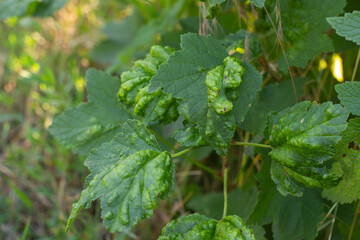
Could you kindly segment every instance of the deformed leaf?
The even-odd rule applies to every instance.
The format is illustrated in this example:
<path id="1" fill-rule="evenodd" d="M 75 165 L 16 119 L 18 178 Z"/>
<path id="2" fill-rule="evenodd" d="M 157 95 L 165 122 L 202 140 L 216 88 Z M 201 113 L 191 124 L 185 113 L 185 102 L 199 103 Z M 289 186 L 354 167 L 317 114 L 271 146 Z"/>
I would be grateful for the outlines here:
<path id="1" fill-rule="evenodd" d="M 156 75 L 151 79 L 151 83 L 149 88 L 150 92 L 156 91 L 160 88 L 166 93 L 171 93 L 179 102 L 179 111 L 186 121 L 193 125 L 196 128 L 186 134 L 179 134 L 188 138 L 199 139 L 195 141 L 196 143 L 200 139 L 197 133 L 211 146 L 221 155 L 225 154 L 235 131 L 237 118 L 242 120 L 248 110 L 250 102 L 254 101 L 257 93 L 261 88 L 261 76 L 254 67 L 247 63 L 238 61 L 234 58 L 228 57 L 225 49 L 217 40 L 210 36 L 201 36 L 190 33 L 181 36 L 181 50 L 172 55 L 166 63 L 161 65 Z M 182 140 L 177 139 L 181 142 L 187 142 Z M 185 133 L 184 129 L 181 133 Z"/>
<path id="2" fill-rule="evenodd" d="M 340 84 L 336 84 L 335 89 L 338 94 L 338 98 L 340 99 L 340 103 L 348 110 L 353 114 L 359 116 L 360 116 L 360 82 L 347 82 Z"/>
<path id="3" fill-rule="evenodd" d="M 359 45 L 360 45 L 360 11 L 354 11 L 351 13 L 347 13 L 342 17 L 330 17 L 326 19 L 331 26 L 335 29 L 337 34 L 341 36 L 350 41 L 352 41 Z"/>
<path id="4" fill-rule="evenodd" d="M 343 171 L 343 178 L 338 185 L 332 188 L 323 191 L 323 196 L 335 202 L 346 203 L 350 203 L 360 198 L 360 152 L 359 148 L 360 144 L 360 117 L 355 119 L 350 119 L 349 124 L 345 131 L 342 133 L 342 138 L 335 147 L 336 151 L 335 157 L 338 161 L 335 167 L 338 171 Z"/>
<path id="5" fill-rule="evenodd" d="M 118 96 L 120 101 L 125 103 L 129 106 L 134 105 L 134 114 L 141 116 L 145 116 L 147 122 L 153 123 L 154 122 L 159 122 L 170 123 L 174 121 L 178 118 L 177 103 L 170 93 L 164 94 L 160 88 L 153 92 L 149 92 L 149 84 L 150 80 L 156 73 L 160 65 L 164 63 L 174 51 L 174 50 L 168 47 L 152 46 L 149 53 L 146 58 L 135 62 L 134 65 L 130 71 L 123 72 L 121 75 L 121 80 L 122 84 L 118 92 Z"/>
<path id="6" fill-rule="evenodd" d="M 335 145 L 341 138 L 341 132 L 346 129 L 347 124 L 348 112 L 339 105 L 333 105 L 330 101 L 319 105 L 315 102 L 304 101 L 282 111 L 277 114 L 273 113 L 268 115 L 266 128 L 264 134 L 269 143 L 273 148 L 269 154 L 273 160 L 271 171 L 272 177 L 276 184 L 280 193 L 284 195 L 291 194 L 297 196 L 301 196 L 303 191 L 303 185 L 310 187 L 330 188 L 337 185 L 340 180 L 340 176 L 330 172 L 328 165 L 335 155 Z"/>
<path id="7" fill-rule="evenodd" d="M 83 207 L 88 208 L 91 206 L 91 201 L 101 198 L 102 217 L 106 228 L 112 232 L 129 229 L 133 226 L 141 219 L 147 218 L 151 216 L 156 206 L 157 198 L 164 198 L 169 196 L 173 192 L 174 186 L 174 168 L 168 152 L 161 152 L 155 138 L 145 127 L 145 125 L 136 120 L 128 120 L 122 127 L 119 132 L 112 141 L 101 146 L 100 149 L 93 151 L 86 160 L 86 164 L 92 172 L 87 179 L 86 189 L 82 191 L 79 201 L 73 205 L 73 209 L 68 220 L 67 230 L 78 213 Z"/>
<path id="8" fill-rule="evenodd" d="M 318 232 L 318 223 L 324 218 L 323 205 L 320 194 L 315 189 L 306 189 L 304 193 L 303 197 L 283 196 L 276 190 L 276 186 L 271 179 L 270 171 L 271 165 L 271 159 L 265 151 L 261 155 L 262 161 L 263 159 L 262 167 L 258 175 L 261 190 L 255 207 L 246 224 L 256 224 L 260 225 L 272 223 L 272 228 L 274 239 L 281 240 L 285 240 L 289 239 L 294 240 L 314 240 Z"/>
<path id="9" fill-rule="evenodd" d="M 116 96 L 117 90 L 120 86 L 120 82 L 115 78 L 103 72 L 93 69 L 87 71 L 86 77 L 87 81 L 86 84 L 88 92 L 88 103 L 84 103 L 72 109 L 66 111 L 61 115 L 55 118 L 52 125 L 50 127 L 50 132 L 63 144 L 72 148 L 74 152 L 84 155 L 88 154 L 90 150 L 99 146 L 103 143 L 112 139 L 118 132 L 121 123 L 125 122 L 129 116 L 123 105 L 116 100 Z"/>
<path id="10" fill-rule="evenodd" d="M 163 230 L 159 240 L 176 239 L 189 239 L 187 240 L 196 239 L 201 239 L 208 240 L 214 239 L 219 240 L 223 239 L 230 240 L 242 239 L 247 240 L 251 240 L 255 239 L 254 235 L 252 230 L 246 226 L 244 221 L 239 217 L 235 215 L 224 217 L 222 220 L 218 221 L 211 219 L 199 214 L 193 214 L 178 219 L 171 222 L 167 224 Z"/>

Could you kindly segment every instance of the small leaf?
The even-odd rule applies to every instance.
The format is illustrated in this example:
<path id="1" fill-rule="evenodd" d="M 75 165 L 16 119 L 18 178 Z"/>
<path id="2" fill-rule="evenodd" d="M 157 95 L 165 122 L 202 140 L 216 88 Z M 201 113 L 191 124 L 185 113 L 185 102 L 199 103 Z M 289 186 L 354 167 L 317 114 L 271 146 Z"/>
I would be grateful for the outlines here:
<path id="1" fill-rule="evenodd" d="M 360 11 L 354 11 L 351 13 L 347 13 L 342 17 L 331 17 L 326 19 L 329 23 L 336 31 L 337 34 L 341 36 L 346 38 L 347 40 L 352 41 L 359 45 L 360 47 Z"/>
<path id="2" fill-rule="evenodd" d="M 163 230 L 159 240 L 176 239 L 202 239 L 206 240 L 215 239 L 233 240 L 240 239 L 251 240 L 255 240 L 255 238 L 252 230 L 246 226 L 244 221 L 239 217 L 235 215 L 228 216 L 219 221 L 211 219 L 199 214 L 191 214 L 193 215 L 186 216 L 173 221 L 167 224 Z"/>
<path id="3" fill-rule="evenodd" d="M 269 154 L 273 160 L 271 171 L 273 180 L 275 181 L 281 194 L 285 195 L 290 194 L 301 197 L 303 190 L 302 184 L 308 187 L 312 187 L 329 188 L 337 185 L 340 180 L 339 176 L 331 172 L 327 166 L 328 161 L 332 160 L 335 154 L 335 150 L 334 146 L 341 138 L 341 132 L 346 129 L 347 124 L 348 112 L 339 105 L 332 105 L 331 101 L 319 105 L 315 102 L 304 101 L 290 108 L 284 110 L 277 114 L 270 114 L 267 119 L 267 125 L 264 134 L 270 144 L 273 148 Z"/>
<path id="4" fill-rule="evenodd" d="M 360 116 L 360 82 L 347 82 L 340 84 L 336 84 L 335 89 L 338 94 L 338 98 L 340 99 L 340 103 L 348 110 L 355 115 Z"/>
<path id="5" fill-rule="evenodd" d="M 338 185 L 332 188 L 323 191 L 323 196 L 335 202 L 346 203 L 350 203 L 360 198 L 360 149 L 359 151 L 360 141 L 359 137 L 360 135 L 360 117 L 355 119 L 351 119 L 348 126 L 342 135 L 342 140 L 335 145 L 336 152 L 335 156 L 338 162 L 335 167 L 338 170 L 343 172 L 343 178 Z"/>
<path id="6" fill-rule="evenodd" d="M 93 69 L 87 71 L 86 78 L 87 80 L 86 84 L 88 92 L 88 103 L 84 103 L 72 109 L 66 111 L 61 115 L 55 118 L 50 128 L 50 132 L 63 144 L 72 148 L 75 153 L 85 155 L 89 153 L 91 149 L 95 148 L 112 139 L 118 132 L 121 123 L 126 121 L 129 117 L 123 105 L 116 100 L 117 89 L 121 86 L 119 80 L 103 72 Z"/>
<path id="7" fill-rule="evenodd" d="M 156 206 L 157 198 L 164 198 L 169 196 L 174 190 L 174 168 L 168 152 L 161 152 L 155 139 L 155 137 L 146 130 L 145 125 L 136 120 L 128 120 L 122 127 L 119 132 L 112 141 L 101 146 L 99 150 L 93 151 L 86 160 L 86 164 L 92 172 L 87 179 L 86 188 L 82 193 L 79 201 L 73 205 L 73 208 L 69 218 L 67 228 L 70 226 L 77 214 L 83 207 L 88 208 L 91 206 L 91 201 L 101 198 L 102 217 L 106 228 L 113 232 L 129 229 L 133 226 L 141 219 L 147 218 L 151 216 Z"/>

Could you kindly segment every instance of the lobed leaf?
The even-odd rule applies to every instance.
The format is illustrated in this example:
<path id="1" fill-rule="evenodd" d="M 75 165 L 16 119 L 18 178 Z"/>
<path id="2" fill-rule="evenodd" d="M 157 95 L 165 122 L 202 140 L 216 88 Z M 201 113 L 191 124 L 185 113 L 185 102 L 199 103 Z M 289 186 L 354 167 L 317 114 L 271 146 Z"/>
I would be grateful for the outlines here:
<path id="1" fill-rule="evenodd" d="M 360 150 L 359 152 L 360 140 L 359 138 L 360 134 L 360 118 L 350 119 L 348 126 L 342 135 L 342 139 L 335 145 L 336 153 L 335 157 L 338 161 L 334 167 L 335 171 L 339 171 L 343 172 L 343 178 L 338 185 L 334 187 L 323 191 L 323 196 L 335 202 L 346 203 L 350 203 L 360 198 Z"/>
<path id="2" fill-rule="evenodd" d="M 340 99 L 340 103 L 348 110 L 353 114 L 359 116 L 360 116 L 360 82 L 347 82 L 340 84 L 336 84 L 335 89 L 338 94 L 338 98 Z"/>
<path id="3" fill-rule="evenodd" d="M 126 121 L 129 117 L 123 105 L 116 100 L 116 96 L 117 90 L 120 86 L 120 82 L 115 78 L 103 72 L 93 69 L 89 69 L 86 74 L 88 95 L 88 103 L 84 103 L 72 109 L 67 110 L 61 115 L 55 118 L 49 130 L 63 145 L 71 147 L 75 153 L 85 155 L 89 153 L 91 149 L 95 148 L 110 140 L 119 132 L 120 124 Z"/>
<path id="4" fill-rule="evenodd" d="M 276 184 L 280 193 L 284 195 L 291 194 L 297 196 L 301 196 L 303 192 L 303 185 L 310 187 L 330 188 L 337 185 L 340 180 L 340 176 L 331 172 L 327 164 L 335 156 L 335 144 L 341 140 L 341 132 L 346 129 L 347 124 L 348 112 L 339 105 L 333 105 L 330 101 L 319 105 L 315 102 L 304 101 L 284 110 L 277 114 L 273 113 L 268 116 L 267 121 L 267 125 L 264 134 L 269 143 L 273 148 L 269 154 L 273 160 L 271 171 L 272 177 Z"/>
<path id="5" fill-rule="evenodd" d="M 250 240 L 255 239 L 254 235 L 252 230 L 246 226 L 244 221 L 239 217 L 235 215 L 224 217 L 222 220 L 218 221 L 211 219 L 199 214 L 193 214 L 178 219 L 171 222 L 167 224 L 163 230 L 159 240 L 176 239 L 205 239 L 203 240 L 212 239 L 223 239 L 230 240 L 241 239 Z"/>
<path id="6" fill-rule="evenodd" d="M 358 45 L 360 45 L 360 11 L 354 11 L 351 13 L 347 13 L 342 17 L 330 17 L 326 19 L 331 26 L 335 29 L 337 34 L 341 36 L 350 41 L 354 42 Z"/>
<path id="7" fill-rule="evenodd" d="M 156 206 L 157 198 L 164 198 L 169 196 L 174 190 L 174 167 L 168 152 L 161 152 L 154 136 L 146 129 L 145 125 L 136 120 L 128 120 L 122 127 L 120 131 L 113 140 L 101 146 L 100 149 L 93 151 L 86 160 L 86 164 L 92 172 L 87 179 L 86 188 L 82 192 L 79 201 L 73 205 L 72 211 L 68 220 L 67 229 L 68 229 L 78 213 L 83 207 L 89 208 L 94 200 L 101 198 L 102 217 L 106 228 L 111 232 L 129 229 L 133 226 L 141 219 L 147 218 L 151 216 Z"/>

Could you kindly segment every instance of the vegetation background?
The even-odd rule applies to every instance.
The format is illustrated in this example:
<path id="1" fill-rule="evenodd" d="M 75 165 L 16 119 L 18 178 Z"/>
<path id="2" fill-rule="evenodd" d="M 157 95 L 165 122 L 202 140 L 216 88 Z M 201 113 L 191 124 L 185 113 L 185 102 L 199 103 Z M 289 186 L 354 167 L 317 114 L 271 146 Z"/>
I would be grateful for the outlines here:
<path id="1" fill-rule="evenodd" d="M 207 21 L 203 13 L 203 5 L 197 1 L 181 0 L 122 1 L 118 0 L 70 0 L 59 10 L 45 17 L 32 10 L 28 0 L 24 11 L 12 14 L 4 8 L 5 4 L 18 1 L 0 1 L 0 64 L 0 239 L 156 239 L 164 225 L 172 219 L 193 211 L 199 212 L 215 218 L 222 217 L 222 183 L 215 177 L 222 172 L 211 174 L 199 170 L 196 163 L 201 163 L 213 169 L 221 169 L 221 160 L 208 147 L 191 152 L 193 163 L 184 161 L 177 169 L 177 187 L 174 195 L 170 200 L 162 201 L 149 221 L 141 221 L 132 232 L 110 234 L 101 223 L 99 201 L 90 210 L 82 212 L 69 233 L 65 234 L 65 227 L 72 203 L 78 199 L 88 172 L 83 165 L 84 157 L 74 154 L 51 136 L 48 130 L 55 116 L 69 108 L 87 100 L 84 75 L 87 69 L 91 67 L 102 69 L 117 75 L 130 67 L 134 60 L 143 57 L 152 44 L 169 45 L 179 50 L 180 35 L 185 32 L 210 33 L 220 40 L 232 33 L 234 37 L 242 34 L 239 28 L 255 34 L 255 29 L 264 30 L 260 35 L 250 39 L 247 47 L 234 50 L 253 63 L 263 75 L 264 85 L 273 84 L 261 93 L 271 97 L 271 102 L 262 102 L 248 120 L 248 129 L 239 131 L 236 136 L 242 141 L 259 138 L 258 131 L 267 113 L 271 110 L 279 110 L 295 102 L 287 98 L 292 89 L 288 76 L 278 69 L 277 59 L 282 53 L 274 32 L 258 19 L 263 13 L 247 1 L 239 0 L 221 6 L 224 14 L 212 21 Z M 329 100 L 337 101 L 334 84 L 352 78 L 357 52 L 357 46 L 337 36 L 330 30 L 328 34 L 335 44 L 335 53 L 326 53 L 318 55 L 303 68 L 293 68 L 296 77 L 308 76 L 306 80 L 298 80 L 296 84 L 299 98 L 323 102 Z M 230 211 L 243 217 L 248 217 L 256 202 L 258 191 L 256 187 L 255 174 L 261 167 L 261 156 L 250 147 L 239 147 L 232 149 L 229 160 L 233 170 L 230 174 L 232 180 L 229 201 Z M 340 205 L 333 234 L 333 239 L 346 239 L 352 227 L 352 239 L 360 239 L 360 218 L 356 218 L 359 213 L 358 202 Z M 346 13 L 360 8 L 358 1 L 349 0 L 345 9 Z M 260 230 L 263 239 L 272 239 L 271 224 Z M 330 229 L 328 225 L 321 228 L 317 239 L 327 239 Z M 154 126 L 154 131 L 167 135 L 171 130 L 171 125 L 163 128 Z M 278 10 L 271 9 L 270 15 L 275 19 Z M 339 63 L 343 72 L 339 75 L 335 66 Z M 332 202 L 327 202 L 325 213 L 331 208 Z M 179 148 L 171 139 L 167 139 L 175 149 Z"/>

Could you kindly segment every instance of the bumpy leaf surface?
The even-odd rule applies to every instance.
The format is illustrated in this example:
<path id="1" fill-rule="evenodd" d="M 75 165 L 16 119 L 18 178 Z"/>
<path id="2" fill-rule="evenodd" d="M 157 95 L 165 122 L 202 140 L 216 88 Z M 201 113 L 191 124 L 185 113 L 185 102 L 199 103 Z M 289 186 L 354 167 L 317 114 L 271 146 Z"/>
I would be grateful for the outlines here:
<path id="1" fill-rule="evenodd" d="M 280 4 L 282 24 L 282 31 L 284 34 L 284 39 L 290 43 L 292 47 L 286 52 L 287 57 L 290 65 L 304 68 L 309 60 L 321 53 L 326 52 L 333 51 L 333 46 L 330 39 L 324 33 L 330 28 L 325 18 L 336 16 L 342 12 L 346 4 L 346 0 L 327 0 L 317 1 L 315 5 L 313 0 L 304 0 L 300 1 L 296 0 L 280 0 Z"/>
<path id="2" fill-rule="evenodd" d="M 154 122 L 159 122 L 170 123 L 174 121 L 178 118 L 177 103 L 170 93 L 165 94 L 159 89 L 154 92 L 149 93 L 149 84 L 150 80 L 156 73 L 160 65 L 166 61 L 173 52 L 174 50 L 168 47 L 152 46 L 149 53 L 145 59 L 136 61 L 134 65 L 130 71 L 124 72 L 121 75 L 121 80 L 122 84 L 118 93 L 119 100 L 125 103 L 129 106 L 134 105 L 134 113 L 141 116 L 145 116 L 146 121 L 151 123 Z"/>
<path id="3" fill-rule="evenodd" d="M 101 148 L 92 152 L 86 160 L 86 164 L 92 172 L 87 179 L 86 188 L 81 194 L 79 201 L 74 204 L 68 222 L 68 229 L 78 213 L 83 207 L 87 208 L 91 206 L 91 201 L 101 198 L 102 217 L 106 228 L 113 232 L 129 229 L 133 226 L 141 219 L 147 218 L 151 216 L 156 206 L 157 197 L 164 198 L 168 196 L 173 192 L 174 186 L 174 168 L 168 152 L 161 152 L 154 136 L 146 130 L 145 125 L 136 120 L 128 120 L 122 127 L 119 132 L 112 141 L 101 146 Z"/>
<path id="4" fill-rule="evenodd" d="M 343 133 L 341 141 L 335 146 L 336 150 L 336 158 L 338 162 L 334 168 L 338 171 L 343 171 L 343 178 L 338 185 L 332 188 L 323 191 L 323 195 L 329 199 L 335 202 L 337 201 L 341 203 L 350 203 L 360 198 L 360 152 L 359 148 L 360 144 L 360 118 L 351 119 L 347 128 Z"/>
<path id="5" fill-rule="evenodd" d="M 360 82 L 344 82 L 346 83 L 338 84 L 335 87 L 335 88 L 339 98 L 342 105 L 353 114 L 359 116 L 360 116 Z"/>
<path id="6" fill-rule="evenodd" d="M 351 13 L 347 13 L 342 17 L 333 17 L 327 18 L 327 20 L 331 26 L 335 29 L 337 34 L 341 36 L 346 38 L 347 40 L 352 41 L 359 45 L 360 45 L 360 11 L 354 11 Z"/>
<path id="7" fill-rule="evenodd" d="M 269 154 L 273 160 L 271 171 L 272 177 L 278 187 L 279 192 L 284 195 L 290 194 L 301 197 L 303 190 L 302 184 L 308 187 L 330 188 L 338 184 L 340 180 L 339 176 L 331 172 L 327 166 L 328 161 L 332 160 L 335 154 L 335 145 L 341 138 L 341 132 L 346 129 L 347 124 L 348 112 L 339 105 L 333 105 L 330 101 L 319 105 L 315 102 L 304 101 L 292 107 L 286 109 L 277 114 L 270 114 L 267 119 L 267 125 L 264 134 L 270 144 L 273 148 Z"/>
<path id="8" fill-rule="evenodd" d="M 242 119 L 250 107 L 246 106 L 255 99 L 256 93 L 261 87 L 261 76 L 256 69 L 246 62 L 242 62 L 240 66 L 238 61 L 233 58 L 227 58 L 227 53 L 224 47 L 216 40 L 210 36 L 201 36 L 194 34 L 186 34 L 181 36 L 181 50 L 172 55 L 166 63 L 161 65 L 157 73 L 151 80 L 150 91 L 155 91 L 161 88 L 166 93 L 170 93 L 181 102 L 180 111 L 184 118 L 194 125 L 194 129 L 190 132 L 181 134 L 187 138 L 196 139 L 195 142 L 201 143 L 200 135 L 209 144 L 216 149 L 218 154 L 223 155 L 226 151 L 226 147 L 230 144 L 230 140 L 233 136 L 236 125 L 236 119 Z M 243 71 L 242 66 L 245 70 L 245 74 L 241 77 Z M 178 138 L 182 144 L 185 142 Z M 233 109 L 231 112 L 228 108 Z"/>
<path id="9" fill-rule="evenodd" d="M 210 219 L 202 215 L 198 214 L 191 214 L 193 215 L 186 216 L 173 221 L 167 224 L 167 226 L 163 229 L 159 240 L 176 239 L 188 239 L 186 240 L 195 239 L 205 239 L 203 240 L 212 239 L 220 240 L 222 239 L 231 240 L 242 239 L 247 240 L 251 240 L 255 239 L 254 235 L 252 230 L 246 226 L 244 221 L 239 217 L 235 215 L 225 217 L 221 221 L 217 221 L 213 219 Z"/>
<path id="10" fill-rule="evenodd" d="M 91 149 L 95 148 L 110 140 L 118 133 L 120 125 L 119 124 L 126 121 L 129 116 L 123 105 L 116 100 L 117 89 L 121 86 L 119 80 L 103 72 L 93 69 L 87 71 L 86 77 L 87 81 L 86 84 L 88 92 L 88 103 L 84 103 L 72 109 L 66 111 L 61 115 L 56 118 L 50 128 L 50 132 L 64 145 L 72 147 L 74 152 L 85 155 L 89 153 Z"/>
<path id="11" fill-rule="evenodd" d="M 272 223 L 272 228 L 274 239 L 283 240 L 291 239 L 294 240 L 310 240 L 315 239 L 318 229 L 318 224 L 323 218 L 323 206 L 320 195 L 314 189 L 307 189 L 301 198 L 289 196 L 285 197 L 278 192 L 274 183 L 271 179 L 270 171 L 271 165 L 271 159 L 266 150 L 262 154 L 262 168 L 258 175 L 260 182 L 261 193 L 260 193 L 255 207 L 247 222 L 249 224 L 258 224 L 260 225 Z"/>

